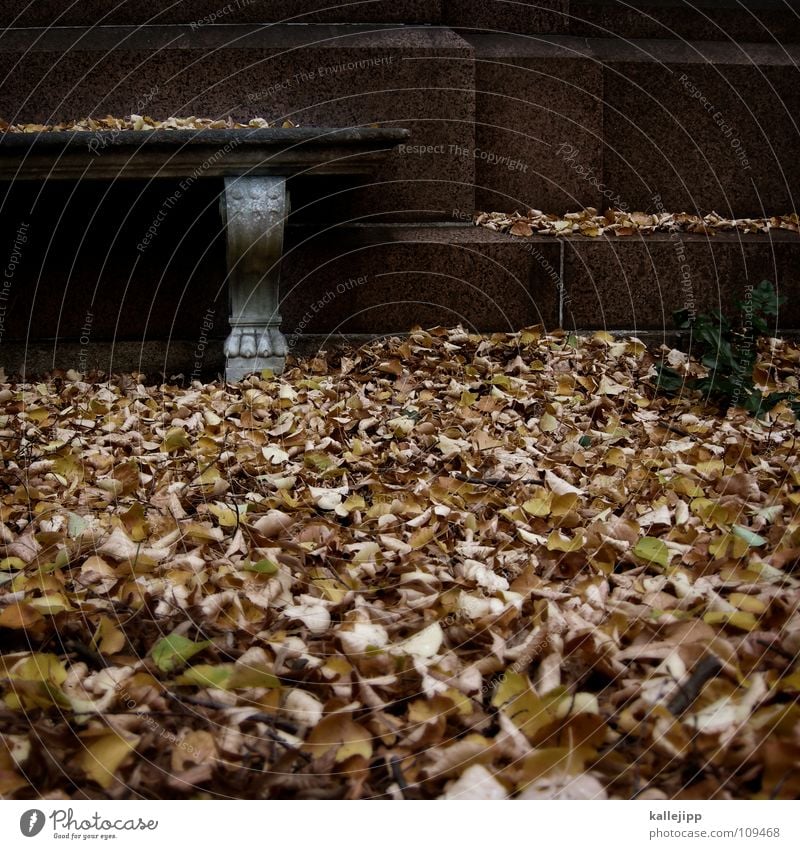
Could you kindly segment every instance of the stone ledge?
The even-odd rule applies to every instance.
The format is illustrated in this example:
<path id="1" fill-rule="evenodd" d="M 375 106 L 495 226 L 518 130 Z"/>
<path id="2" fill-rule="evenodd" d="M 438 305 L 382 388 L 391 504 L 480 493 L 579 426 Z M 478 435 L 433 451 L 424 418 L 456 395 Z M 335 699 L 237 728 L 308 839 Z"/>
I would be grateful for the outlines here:
<path id="1" fill-rule="evenodd" d="M 588 36 L 616 35 L 625 38 L 666 38 L 787 42 L 800 41 L 800 17 L 782 0 L 747 0 L 746 7 L 728 0 L 628 0 L 570 0 L 570 32 Z"/>
<path id="2" fill-rule="evenodd" d="M 441 0 L 383 0 L 367 2 L 349 2 L 342 7 L 327 0 L 294 0 L 288 10 L 286 0 L 179 0 L 166 4 L 161 0 L 117 0 L 109 7 L 107 0 L 36 0 L 23 6 L 15 0 L 0 0 L 0 26 L 86 26 L 101 25 L 186 24 L 194 22 L 201 27 L 247 23 L 291 22 L 295 24 L 324 22 L 341 23 L 438 23 L 441 16 Z"/>
<path id="3" fill-rule="evenodd" d="M 390 0 L 374 0 L 337 5 L 325 0 L 297 0 L 289 5 L 283 0 L 172 0 L 167 4 L 151 0 L 121 0 L 110 5 L 102 0 L 37 0 L 26 5 L 10 0 L 0 0 L 0 27 L 75 27 L 137 25 L 194 24 L 197 29 L 245 24 L 290 23 L 304 25 L 323 23 L 350 24 L 427 24 L 523 34 L 559 33 L 596 37 L 614 35 L 623 38 L 677 38 L 779 42 L 800 41 L 800 19 L 783 0 L 748 0 L 746 10 L 727 0 Z"/>
<path id="4" fill-rule="evenodd" d="M 623 62 L 738 65 L 762 65 L 795 67 L 800 59 L 800 44 L 779 45 L 756 42 L 722 42 L 710 40 L 648 39 L 627 39 L 607 37 L 586 38 L 570 35 L 548 34 L 526 35 L 522 34 L 473 32 L 457 28 L 457 33 L 474 48 L 476 60 L 509 59 L 592 59 L 599 62 Z"/>
<path id="5" fill-rule="evenodd" d="M 444 0 L 443 24 L 466 29 L 531 35 L 559 33 L 594 37 L 613 36 L 624 39 L 659 38 L 760 41 L 789 43 L 800 41 L 800 18 L 784 0 L 747 0 L 745 8 L 729 0 Z"/>
<path id="6" fill-rule="evenodd" d="M 309 49 L 319 50 L 366 49 L 382 46 L 418 51 L 460 50 L 469 53 L 468 45 L 454 30 L 442 27 L 395 25 L 391 24 L 364 25 L 312 24 L 305 26 L 286 24 L 256 25 L 243 24 L 220 27 L 213 26 L 196 28 L 186 25 L 75 27 L 52 26 L 45 29 L 20 27 L 0 31 L 0 52 L 50 53 L 128 51 L 194 50 L 198 51 L 248 49 L 280 50 Z"/>

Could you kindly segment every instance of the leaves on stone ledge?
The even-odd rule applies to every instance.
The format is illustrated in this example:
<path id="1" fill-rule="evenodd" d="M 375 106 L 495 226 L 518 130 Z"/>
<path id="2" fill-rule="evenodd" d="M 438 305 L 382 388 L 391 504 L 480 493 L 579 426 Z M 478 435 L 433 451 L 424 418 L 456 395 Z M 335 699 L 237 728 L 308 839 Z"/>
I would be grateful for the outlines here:
<path id="1" fill-rule="evenodd" d="M 772 230 L 785 230 L 796 234 L 800 233 L 800 219 L 797 213 L 760 218 L 727 219 L 714 212 L 701 216 L 694 214 L 662 211 L 654 213 L 630 212 L 618 209 L 610 209 L 600 213 L 596 208 L 588 207 L 582 210 L 561 215 L 531 209 L 526 213 L 478 212 L 475 217 L 475 225 L 520 237 L 539 235 L 598 237 L 604 235 L 628 237 L 658 232 L 697 234 L 711 236 L 724 232 L 766 233 Z"/>
<path id="2" fill-rule="evenodd" d="M 61 132 L 65 131 L 84 132 L 111 131 L 110 132 L 165 130 L 241 129 L 261 129 L 271 126 L 264 118 L 256 117 L 244 123 L 235 121 L 230 116 L 226 119 L 214 119 L 191 116 L 183 117 L 171 116 L 163 120 L 154 119 L 148 116 L 132 114 L 125 117 L 108 116 L 97 119 L 90 117 L 51 124 L 23 123 L 8 124 L 0 118 L 0 132 L 19 133 Z M 290 121 L 285 121 L 282 126 L 296 126 Z"/>

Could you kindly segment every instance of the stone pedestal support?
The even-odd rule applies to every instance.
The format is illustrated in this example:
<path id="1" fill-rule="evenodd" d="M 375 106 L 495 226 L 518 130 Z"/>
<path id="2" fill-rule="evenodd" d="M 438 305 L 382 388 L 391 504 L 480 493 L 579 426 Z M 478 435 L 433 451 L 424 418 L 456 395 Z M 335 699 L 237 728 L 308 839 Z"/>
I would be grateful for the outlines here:
<path id="1" fill-rule="evenodd" d="M 285 178 L 266 176 L 225 177 L 225 186 L 220 205 L 227 236 L 227 257 L 231 332 L 225 343 L 226 379 L 235 382 L 248 374 L 270 368 L 277 374 L 283 370 L 287 351 L 286 341 L 280 330 L 279 295 L 280 264 L 283 250 L 283 233 L 288 210 L 288 202 Z"/>

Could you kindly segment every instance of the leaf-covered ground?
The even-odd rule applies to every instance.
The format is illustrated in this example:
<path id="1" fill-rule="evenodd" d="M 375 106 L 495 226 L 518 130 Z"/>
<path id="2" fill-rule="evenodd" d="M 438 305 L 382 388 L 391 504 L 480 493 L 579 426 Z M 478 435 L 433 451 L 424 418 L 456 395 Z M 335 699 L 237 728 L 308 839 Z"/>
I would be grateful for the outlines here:
<path id="1" fill-rule="evenodd" d="M 3 456 L 0 543 L 0 795 L 7 797 L 255 797 L 790 798 L 800 793 L 799 620 L 800 472 L 794 415 L 781 405 L 760 423 L 732 410 L 722 419 L 693 398 L 661 398 L 652 389 L 653 358 L 639 341 L 542 335 L 535 329 L 487 338 L 456 330 L 417 331 L 349 353 L 297 363 L 282 378 L 253 377 L 239 385 L 143 386 L 134 376 L 93 384 L 69 372 L 42 384 L 2 385 L 0 423 Z M 798 348 L 774 340 L 761 354 L 755 377 L 766 387 L 797 388 Z M 676 350 L 669 362 L 687 367 Z"/>

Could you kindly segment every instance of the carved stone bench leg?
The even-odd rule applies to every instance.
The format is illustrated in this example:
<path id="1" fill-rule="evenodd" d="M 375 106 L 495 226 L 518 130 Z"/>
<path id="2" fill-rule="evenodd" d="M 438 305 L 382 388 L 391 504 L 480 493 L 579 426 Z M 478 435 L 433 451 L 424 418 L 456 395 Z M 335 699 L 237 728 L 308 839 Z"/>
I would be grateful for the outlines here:
<path id="1" fill-rule="evenodd" d="M 221 200 L 221 212 L 227 232 L 227 261 L 231 316 L 231 333 L 225 343 L 226 380 L 237 381 L 249 373 L 269 368 L 278 373 L 283 370 L 287 351 L 286 341 L 280 330 L 279 294 L 280 261 L 282 256 L 284 224 L 288 210 L 285 177 L 251 177 L 225 177 L 225 190 Z"/>

